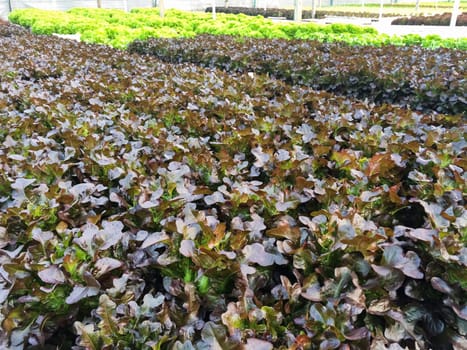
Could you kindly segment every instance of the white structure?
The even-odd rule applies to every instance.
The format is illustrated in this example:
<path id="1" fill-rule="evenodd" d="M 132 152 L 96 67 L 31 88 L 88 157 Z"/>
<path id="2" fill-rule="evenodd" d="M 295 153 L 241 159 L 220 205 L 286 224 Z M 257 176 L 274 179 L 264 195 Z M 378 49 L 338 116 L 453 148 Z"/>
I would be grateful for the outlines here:
<path id="1" fill-rule="evenodd" d="M 0 18 L 6 18 L 11 10 L 23 8 L 36 8 L 54 10 L 66 10 L 76 7 L 97 7 L 97 0 L 0 0 Z M 190 11 L 203 11 L 215 2 L 217 7 L 226 5 L 226 0 L 165 0 L 165 9 L 174 8 Z M 237 7 L 278 8 L 294 8 L 295 0 L 227 0 L 228 6 Z M 159 0 L 101 0 L 103 8 L 116 8 L 124 10 L 129 10 L 140 7 L 156 7 Z M 330 6 L 334 5 L 372 3 L 390 4 L 396 0 L 314 0 L 320 3 L 319 6 Z M 303 8 L 312 8 L 313 0 L 301 0 Z M 398 0 L 399 3 L 415 3 L 415 0 Z M 454 0 L 454 5 L 459 4 L 460 0 Z"/>
<path id="2" fill-rule="evenodd" d="M 97 0 L 0 0 L 0 18 L 7 18 L 10 11 L 15 9 L 28 8 L 35 8 L 53 10 L 67 10 L 76 7 L 97 7 Z M 102 0 L 102 8 L 115 8 L 125 10 L 130 10 L 134 8 L 145 7 L 156 7 L 158 4 L 158 0 Z M 204 11 L 206 7 L 212 6 L 212 0 L 171 0 L 169 1 L 165 1 L 165 9 L 174 8 L 190 11 Z M 243 1 L 238 1 L 237 6 L 252 6 L 252 0 L 245 0 Z M 224 6 L 224 1 L 222 0 L 216 0 L 216 6 Z M 274 2 L 279 0 L 270 0 Z"/>

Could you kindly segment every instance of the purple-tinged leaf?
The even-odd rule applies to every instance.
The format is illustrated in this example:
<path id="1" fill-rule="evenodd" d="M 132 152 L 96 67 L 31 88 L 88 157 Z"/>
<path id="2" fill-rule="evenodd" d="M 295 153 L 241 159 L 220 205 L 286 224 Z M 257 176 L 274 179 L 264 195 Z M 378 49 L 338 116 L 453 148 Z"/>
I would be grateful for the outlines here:
<path id="1" fill-rule="evenodd" d="M 389 267 L 381 266 L 373 264 L 371 264 L 371 266 L 375 272 L 379 275 L 383 277 L 389 276 L 393 271 L 393 269 Z"/>
<path id="2" fill-rule="evenodd" d="M 75 285 L 70 295 L 66 298 L 65 302 L 68 304 L 74 304 L 78 302 L 83 299 L 97 295 L 99 292 L 99 288 L 95 287 L 85 287 L 77 285 Z"/>
<path id="3" fill-rule="evenodd" d="M 368 338 L 370 335 L 370 334 L 369 330 L 365 327 L 359 327 L 361 328 L 356 328 L 351 330 L 351 331 L 346 332 L 344 335 L 346 339 L 354 341 Z"/>
<path id="4" fill-rule="evenodd" d="M 180 244 L 179 253 L 186 257 L 191 257 L 194 255 L 196 246 L 195 247 L 195 242 L 191 240 L 182 240 Z"/>
<path id="5" fill-rule="evenodd" d="M 270 156 L 268 153 L 264 153 L 261 146 L 252 149 L 251 152 L 256 158 L 255 164 L 254 162 L 255 167 L 260 168 L 264 167 L 269 161 L 270 160 Z"/>
<path id="6" fill-rule="evenodd" d="M 381 194 L 381 191 L 363 191 L 360 196 L 360 199 L 364 202 L 371 202 L 377 200 L 379 195 Z"/>
<path id="7" fill-rule="evenodd" d="M 301 293 L 301 296 L 306 299 L 314 302 L 318 302 L 322 301 L 321 291 L 321 287 L 319 283 L 317 282 L 307 287 L 305 291 Z"/>
<path id="8" fill-rule="evenodd" d="M 403 249 L 400 247 L 395 245 L 391 245 L 384 248 L 383 256 L 384 260 L 385 263 L 390 266 L 395 267 L 396 265 L 400 265 L 406 262 L 406 260 L 403 254 Z"/>
<path id="9" fill-rule="evenodd" d="M 152 312 L 154 312 L 154 309 L 160 306 L 164 303 L 165 298 L 164 295 L 160 294 L 155 297 L 154 296 L 150 294 L 146 294 L 143 299 L 143 303 L 141 307 L 142 311 L 148 315 Z"/>
<path id="10" fill-rule="evenodd" d="M 315 139 L 317 135 L 316 135 L 308 124 L 303 124 L 297 129 L 297 133 L 302 135 L 302 139 L 304 143 L 308 143 L 314 139 Z"/>
<path id="11" fill-rule="evenodd" d="M 267 228 L 264 224 L 264 218 L 255 213 L 251 215 L 252 221 L 249 221 L 244 223 L 245 229 L 246 230 L 250 232 L 250 237 L 251 239 L 260 238 L 262 234 L 262 230 L 263 231 Z"/>
<path id="12" fill-rule="evenodd" d="M 156 244 L 162 243 L 166 242 L 170 240 L 170 237 L 164 232 L 157 232 L 149 235 L 144 241 L 141 246 L 142 250 Z"/>
<path id="13" fill-rule="evenodd" d="M 254 338 L 250 338 L 246 340 L 248 341 L 244 347 L 244 350 L 272 350 L 274 345 L 269 342 L 262 340 Z"/>
<path id="14" fill-rule="evenodd" d="M 326 350 L 337 349 L 341 344 L 341 342 L 336 338 L 328 338 L 330 339 L 326 339 L 320 343 L 319 348 L 319 350 Z"/>
<path id="15" fill-rule="evenodd" d="M 294 201 L 289 201 L 285 202 L 278 202 L 276 203 L 276 207 L 277 211 L 282 212 L 286 212 L 291 209 L 294 208 L 296 208 L 298 203 Z"/>
<path id="16" fill-rule="evenodd" d="M 124 227 L 123 223 L 119 221 L 103 221 L 102 223 L 103 229 L 99 231 L 95 238 L 99 243 L 99 250 L 106 250 L 120 242 L 123 237 L 123 233 L 122 231 Z"/>
<path id="17" fill-rule="evenodd" d="M 413 239 L 428 242 L 432 245 L 434 244 L 434 240 L 438 237 L 438 230 L 434 230 L 419 228 L 417 229 L 407 229 L 406 232 L 406 236 L 407 236 Z"/>
<path id="18" fill-rule="evenodd" d="M 453 290 L 445 281 L 438 277 L 432 277 L 430 282 L 433 288 L 438 291 L 447 294 L 451 294 Z"/>
<path id="19" fill-rule="evenodd" d="M 66 278 L 63 272 L 56 265 L 52 265 L 38 272 L 38 275 L 40 279 L 46 283 L 55 284 L 61 284 L 65 283 L 66 279 Z"/>
<path id="20" fill-rule="evenodd" d="M 225 203 L 225 199 L 222 193 L 218 191 L 217 191 L 212 194 L 213 195 L 208 195 L 204 197 L 204 200 L 206 204 L 210 206 L 211 205 L 218 203 Z"/>
<path id="21" fill-rule="evenodd" d="M 34 179 L 17 178 L 15 181 L 11 186 L 13 190 L 11 194 L 11 195 L 13 199 L 13 204 L 11 204 L 15 207 L 20 207 L 22 204 L 26 199 L 25 188 L 37 181 Z"/>
<path id="22" fill-rule="evenodd" d="M 176 224 L 177 232 L 182 234 L 183 235 L 185 239 L 189 239 L 194 240 L 197 236 L 201 230 L 198 224 L 196 223 L 187 223 L 181 219 L 176 219 Z"/>
<path id="23" fill-rule="evenodd" d="M 141 207 L 146 209 L 155 207 L 159 205 L 160 203 L 159 199 L 163 194 L 164 190 L 160 187 L 159 189 L 151 193 L 142 193 L 138 199 L 138 203 Z"/>
<path id="24" fill-rule="evenodd" d="M 54 234 L 50 231 L 42 231 L 42 229 L 35 227 L 32 231 L 32 238 L 40 243 L 44 247 L 47 243 L 48 242 L 54 238 Z"/>
<path id="25" fill-rule="evenodd" d="M 404 260 L 399 261 L 398 263 L 394 264 L 394 267 L 400 269 L 406 276 L 411 277 L 415 279 L 422 279 L 424 275 L 419 269 L 420 267 L 421 260 L 416 253 L 412 251 L 408 251 L 405 256 Z"/>
<path id="26" fill-rule="evenodd" d="M 287 260 L 278 252 L 274 254 L 265 251 L 264 245 L 257 243 L 253 243 L 255 244 L 245 246 L 242 251 L 244 255 L 245 261 L 249 263 L 255 263 L 261 266 L 270 266 L 274 264 L 281 265 L 286 264 Z"/>
<path id="27" fill-rule="evenodd" d="M 120 268 L 123 264 L 122 262 L 116 259 L 108 257 L 104 257 L 97 260 L 94 266 L 97 270 L 95 275 L 96 279 L 111 271 Z"/>
<path id="28" fill-rule="evenodd" d="M 274 155 L 276 159 L 280 162 L 282 162 L 290 159 L 290 155 L 289 151 L 283 149 L 279 149 Z"/>

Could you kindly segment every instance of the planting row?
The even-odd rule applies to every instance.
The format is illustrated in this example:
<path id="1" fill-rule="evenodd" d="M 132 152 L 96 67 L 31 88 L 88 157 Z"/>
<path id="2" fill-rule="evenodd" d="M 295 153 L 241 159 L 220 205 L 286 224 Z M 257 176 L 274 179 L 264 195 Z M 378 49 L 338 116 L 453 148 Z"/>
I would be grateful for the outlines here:
<path id="1" fill-rule="evenodd" d="M 16 26 L 0 26 L 0 256 L 1 348 L 18 349 L 31 346 L 88 349 L 120 348 L 139 349 L 260 349 L 413 348 L 462 349 L 466 347 L 467 249 L 465 197 L 466 157 L 465 125 L 461 116 L 426 114 L 390 105 L 376 106 L 360 101 L 287 85 L 266 75 L 230 73 L 189 64 L 174 65 L 102 46 L 93 46 L 52 37 L 32 35 Z"/>
<path id="2" fill-rule="evenodd" d="M 368 18 L 378 18 L 380 11 L 380 4 L 365 4 L 365 7 L 357 5 L 349 5 L 326 7 L 327 8 L 319 7 L 315 12 L 315 18 L 324 18 L 327 16 L 338 16 Z M 441 11 L 448 11 L 452 10 L 452 3 L 447 2 L 443 4 L 425 3 L 418 4 L 419 9 L 418 13 L 414 5 L 408 3 L 392 4 L 388 7 L 384 7 L 382 13 L 384 17 L 398 17 L 402 15 L 414 15 L 422 13 L 438 13 Z M 251 16 L 276 17 L 284 17 L 289 20 L 294 20 L 294 10 L 281 8 L 267 8 L 235 7 L 230 6 L 226 7 L 216 7 L 216 12 L 235 14 L 243 14 Z M 309 8 L 302 11 L 302 19 L 312 19 L 312 12 Z M 205 12 L 212 12 L 212 7 L 207 7 Z M 461 4 L 461 9 L 465 8 L 465 4 Z"/>
<path id="3" fill-rule="evenodd" d="M 135 9 L 130 13 L 117 10 L 89 9 L 73 9 L 67 12 L 26 9 L 13 11 L 9 17 L 11 22 L 30 28 L 35 34 L 81 34 L 81 39 L 86 42 L 105 44 L 119 48 L 123 48 L 136 39 L 144 40 L 153 37 L 193 37 L 200 34 L 229 35 L 244 37 L 296 39 L 311 39 L 328 42 L 341 41 L 355 45 L 371 45 L 396 44 L 401 45 L 416 44 L 432 48 L 441 46 L 455 48 L 467 48 L 467 39 L 442 39 L 438 36 L 429 36 L 423 39 L 412 36 L 390 36 L 383 34 L 378 34 L 374 28 L 343 24 L 321 25 L 310 23 L 303 24 L 297 23 L 279 23 L 259 16 L 255 17 L 243 15 L 219 14 L 214 21 L 209 13 L 195 13 L 172 10 L 167 11 L 165 17 L 161 18 L 157 9 L 148 9 Z"/>
<path id="4" fill-rule="evenodd" d="M 359 36 L 375 36 L 377 32 L 372 28 L 364 28 L 352 25 L 342 25 L 326 26 L 311 24 L 302 27 L 297 24 L 279 24 L 267 19 L 256 17 L 229 15 L 219 14 L 217 20 L 212 20 L 211 14 L 185 12 L 176 10 L 166 11 L 165 18 L 160 18 L 158 9 L 135 9 L 130 13 L 118 10 L 86 9 L 73 9 L 67 12 L 30 9 L 12 11 L 9 17 L 10 21 L 31 28 L 32 32 L 39 34 L 50 34 L 54 33 L 69 34 L 81 33 L 81 39 L 88 42 L 108 44 L 115 47 L 124 47 L 130 42 L 136 39 L 145 39 L 149 37 L 192 37 L 199 34 L 225 34 L 241 36 L 294 38 L 312 38 L 316 35 L 327 40 L 346 40 L 342 34 L 349 33 Z"/>
<path id="5" fill-rule="evenodd" d="M 429 16 L 420 16 L 406 17 L 398 18 L 392 21 L 392 25 L 433 25 L 446 26 L 450 25 L 451 17 L 451 13 L 445 13 L 437 15 Z M 458 15 L 456 22 L 456 26 L 467 26 L 467 12 Z"/>
<path id="6" fill-rule="evenodd" d="M 232 7 L 216 7 L 216 12 L 220 13 L 237 14 L 243 14 L 251 16 L 276 17 L 283 17 L 289 20 L 294 20 L 294 9 L 265 8 L 237 7 Z M 320 9 L 315 11 L 315 18 L 319 19 L 328 16 L 347 16 L 354 17 L 377 18 L 379 13 L 375 12 L 358 12 L 350 10 L 335 11 L 331 8 L 326 10 Z M 302 10 L 302 19 L 312 19 L 313 15 L 312 10 Z M 385 16 L 394 17 L 401 15 L 394 13 L 385 13 Z M 205 11 L 208 12 L 212 12 L 212 7 L 207 7 Z"/>
<path id="7" fill-rule="evenodd" d="M 467 59 L 466 51 L 443 49 L 430 50 L 415 46 L 352 47 L 341 43 L 321 43 L 313 41 L 272 39 L 237 38 L 229 36 L 205 36 L 190 39 L 155 39 L 134 42 L 127 48 L 131 52 L 149 54 L 171 63 L 189 62 L 208 67 L 216 67 L 231 72 L 253 72 L 270 75 L 292 84 L 306 85 L 318 90 L 325 90 L 342 95 L 366 98 L 374 102 L 394 103 L 418 109 L 431 110 L 446 113 L 461 113 L 467 111 L 465 71 Z"/>

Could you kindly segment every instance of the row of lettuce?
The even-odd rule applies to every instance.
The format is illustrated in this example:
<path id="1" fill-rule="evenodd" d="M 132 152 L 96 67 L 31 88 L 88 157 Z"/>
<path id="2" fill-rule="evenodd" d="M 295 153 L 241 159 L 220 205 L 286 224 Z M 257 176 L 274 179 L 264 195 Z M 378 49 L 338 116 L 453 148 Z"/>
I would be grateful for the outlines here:
<path id="1" fill-rule="evenodd" d="M 322 43 L 304 40 L 238 38 L 223 36 L 204 35 L 193 39 L 154 39 L 133 42 L 127 49 L 131 52 L 151 55 L 170 63 L 190 62 L 206 67 L 215 67 L 230 72 L 251 72 L 270 75 L 294 85 L 302 85 L 342 95 L 366 99 L 372 102 L 398 104 L 420 110 L 448 113 L 461 113 L 466 111 L 466 51 L 441 48 L 432 50 L 414 46 L 355 47 L 340 43 Z"/>
<path id="2" fill-rule="evenodd" d="M 216 7 L 216 12 L 220 13 L 237 14 L 243 14 L 251 16 L 257 16 L 281 18 L 292 20 L 294 19 L 294 9 L 276 8 L 262 8 L 240 7 L 234 7 L 231 6 L 227 7 Z M 354 10 L 334 11 L 330 8 L 325 10 L 321 9 L 315 10 L 314 17 L 316 19 L 321 19 L 330 16 L 347 16 L 352 17 L 375 18 L 379 17 L 377 12 L 357 12 Z M 302 19 L 313 19 L 313 11 L 308 9 L 302 11 Z M 385 15 L 389 17 L 396 17 L 397 13 L 386 13 Z M 205 11 L 206 13 L 212 12 L 212 7 L 207 7 Z"/>
<path id="3" fill-rule="evenodd" d="M 401 17 L 396 19 L 391 22 L 394 25 L 426 25 L 445 26 L 449 26 L 451 21 L 451 13 L 446 12 L 446 13 L 429 16 L 419 16 Z M 467 12 L 462 12 L 464 13 L 459 14 L 456 20 L 456 26 L 467 26 Z"/>
<path id="4" fill-rule="evenodd" d="M 339 17 L 379 18 L 380 10 L 377 8 L 368 7 L 364 8 L 355 6 L 351 7 L 341 6 L 336 9 L 335 7 L 320 8 L 314 11 L 314 18 L 313 15 L 313 11 L 309 9 L 302 10 L 302 19 L 319 19 L 338 16 Z M 251 16 L 257 16 L 282 18 L 290 20 L 294 20 L 294 9 L 276 8 L 262 8 L 240 7 L 230 7 L 216 7 L 216 12 L 235 14 L 243 14 Z M 422 15 L 416 11 L 412 4 L 391 4 L 394 5 L 403 5 L 401 7 L 405 10 L 412 9 L 412 12 L 406 11 L 398 11 L 390 12 L 391 10 L 383 11 L 381 15 L 384 17 L 400 17 L 401 15 L 412 16 L 423 18 L 431 17 L 432 16 Z M 435 11 L 436 15 L 441 15 L 441 13 L 436 13 L 440 10 L 434 7 L 429 9 L 430 12 Z M 464 19 L 458 20 L 457 25 L 465 25 Z M 212 7 L 207 7 L 205 11 L 208 12 L 212 12 Z M 442 7 L 439 8 L 445 10 L 450 10 L 450 8 Z M 448 5 L 452 8 L 452 4 Z M 449 12 L 446 13 L 450 16 Z"/>
<path id="5" fill-rule="evenodd" d="M 134 40 L 144 40 L 151 37 L 171 38 L 176 37 L 192 37 L 202 34 L 225 35 L 260 38 L 304 39 L 326 42 L 340 41 L 354 45 L 366 45 L 379 46 L 387 44 L 404 45 L 416 44 L 431 48 L 444 47 L 467 49 L 467 38 L 449 39 L 443 39 L 437 35 L 433 35 L 422 38 L 418 36 L 391 36 L 378 33 L 373 27 L 362 27 L 349 24 L 342 24 L 320 25 L 313 23 L 280 23 L 259 16 L 253 17 L 244 15 L 218 14 L 214 21 L 209 13 L 195 13 L 172 10 L 167 11 L 164 18 L 160 18 L 158 9 L 151 9 L 134 9 L 129 13 L 118 10 L 90 9 L 72 9 L 66 12 L 31 9 L 14 10 L 9 17 L 11 22 L 30 28 L 33 33 L 40 34 L 80 34 L 83 41 L 108 45 L 118 48 L 124 48 Z"/>
<path id="6" fill-rule="evenodd" d="M 170 64 L 148 56 L 47 36 L 33 35 L 19 26 L 0 26 L 0 282 L 0 348 L 19 350 L 25 348 L 180 350 L 211 349 L 444 349 L 447 343 L 454 349 L 466 349 L 467 329 L 467 244 L 465 197 L 466 156 L 465 122 L 461 115 L 426 113 L 388 104 L 377 104 L 287 84 L 266 75 L 230 72 L 188 64 Z M 447 58 L 436 51 L 439 65 Z"/>

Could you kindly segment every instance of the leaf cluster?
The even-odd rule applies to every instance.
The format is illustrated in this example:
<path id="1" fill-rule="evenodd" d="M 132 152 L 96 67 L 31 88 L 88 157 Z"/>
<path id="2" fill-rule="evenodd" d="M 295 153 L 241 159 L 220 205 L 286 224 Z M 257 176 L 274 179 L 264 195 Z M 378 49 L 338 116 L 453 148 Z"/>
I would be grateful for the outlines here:
<path id="1" fill-rule="evenodd" d="M 366 349 L 432 348 L 461 349 L 466 348 L 467 244 L 465 197 L 467 134 L 463 116 L 421 112 L 389 104 L 378 104 L 288 84 L 267 75 L 230 72 L 183 63 L 173 64 L 103 46 L 90 45 L 54 37 L 33 35 L 19 26 L 0 26 L 0 257 L 1 347 L 11 349 L 35 348 L 118 349 Z"/>
<path id="2" fill-rule="evenodd" d="M 205 35 L 190 39 L 153 39 L 135 42 L 129 45 L 128 50 L 133 53 L 148 54 L 170 63 L 189 62 L 206 67 L 216 67 L 229 72 L 253 72 L 273 76 L 293 85 L 304 85 L 319 90 L 324 90 L 341 95 L 368 99 L 372 102 L 405 105 L 420 110 L 448 113 L 461 113 L 466 111 L 466 100 L 465 66 L 466 58 L 465 51 L 442 49 L 429 50 L 416 46 L 394 46 L 370 47 L 350 46 L 343 43 L 323 43 L 305 40 L 261 39 L 247 38 L 240 39 L 228 36 Z"/>

